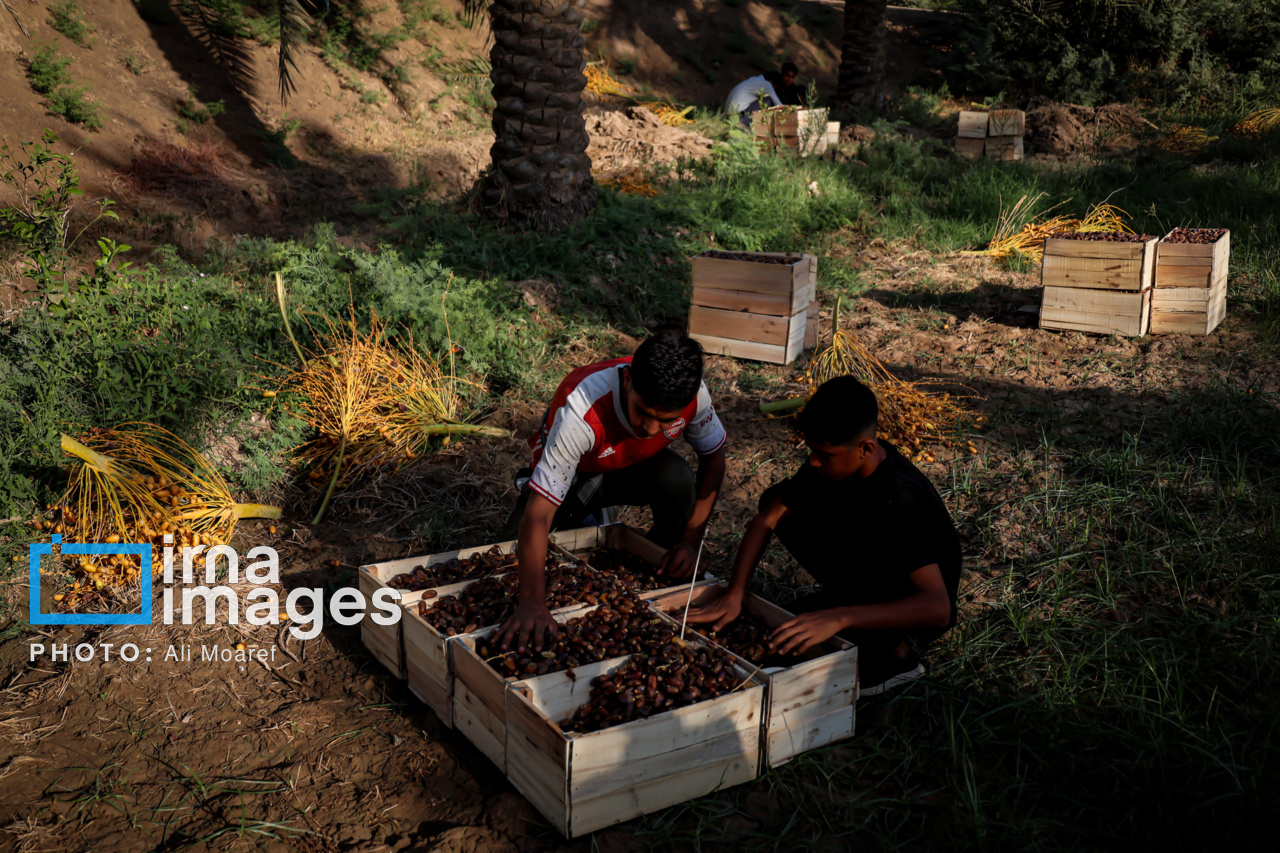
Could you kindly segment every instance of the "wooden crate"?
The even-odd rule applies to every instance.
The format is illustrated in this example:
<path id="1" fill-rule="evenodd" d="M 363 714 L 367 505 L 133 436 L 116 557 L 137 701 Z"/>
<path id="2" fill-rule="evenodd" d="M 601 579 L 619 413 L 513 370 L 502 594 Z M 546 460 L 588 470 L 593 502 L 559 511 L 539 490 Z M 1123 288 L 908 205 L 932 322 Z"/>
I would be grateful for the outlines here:
<path id="1" fill-rule="evenodd" d="M 1094 290 L 1075 287 L 1046 286 L 1040 313 L 1040 329 L 1080 331 L 1131 336 L 1143 336 L 1146 332 L 1150 321 L 1152 290 L 1127 291 Z"/>
<path id="2" fill-rule="evenodd" d="M 810 303 L 806 313 L 806 320 L 804 346 L 805 350 L 818 346 L 820 339 L 820 304 L 815 300 Z"/>
<path id="3" fill-rule="evenodd" d="M 1042 265 L 1042 285 L 1047 287 L 1140 291 L 1153 286 L 1157 238 L 1141 243 L 1126 243 L 1048 238 L 1045 243 Z"/>
<path id="4" fill-rule="evenodd" d="M 824 108 L 806 109 L 787 106 L 775 107 L 755 113 L 753 120 L 753 132 L 763 149 L 777 151 L 785 148 L 797 151 L 801 157 L 825 153 L 828 143 L 828 110 Z"/>
<path id="5" fill-rule="evenodd" d="M 1158 243 L 1152 310 L 1151 332 L 1206 335 L 1213 331 L 1225 316 L 1227 280 L 1230 254 L 1230 231 L 1211 244 Z"/>
<path id="6" fill-rule="evenodd" d="M 1015 161 L 1024 159 L 1024 143 L 1023 136 L 1018 136 L 991 136 L 986 139 L 984 148 L 985 156 L 992 159 Z"/>
<path id="7" fill-rule="evenodd" d="M 985 139 L 988 135 L 989 113 L 977 111 L 961 111 L 959 115 L 957 136 L 961 138 L 978 139 Z"/>
<path id="8" fill-rule="evenodd" d="M 957 136 L 955 140 L 955 146 L 957 153 L 961 156 L 971 159 L 977 159 L 983 156 L 985 145 L 985 139 L 970 138 Z"/>
<path id="9" fill-rule="evenodd" d="M 755 255 L 795 259 L 789 264 L 762 263 L 697 256 L 693 260 L 693 285 L 689 325 L 689 335 L 700 342 L 708 352 L 780 364 L 790 363 L 803 348 L 809 303 L 816 298 L 817 259 L 813 255 L 789 253 L 749 253 Z"/>
<path id="10" fill-rule="evenodd" d="M 760 725 L 765 686 L 757 673 L 738 667 L 745 687 L 717 698 L 592 733 L 565 732 L 559 724 L 588 699 L 592 679 L 621 667 L 629 658 L 621 657 L 578 668 L 573 679 L 560 672 L 511 684 L 507 693 L 507 767 L 509 780 L 562 835 L 573 838 L 758 777 Z"/>
<path id="11" fill-rule="evenodd" d="M 988 115 L 987 137 L 1016 137 L 1021 138 L 1025 136 L 1025 112 L 1016 110 L 993 110 Z"/>
<path id="12" fill-rule="evenodd" d="M 858 687 L 857 648 L 841 638 L 835 636 L 807 654 L 805 661 L 790 667 L 761 672 L 768 681 L 763 718 L 762 767 L 776 767 L 805 752 L 853 736 L 855 729 L 855 709 Z M 773 628 L 794 617 L 792 613 L 754 594 L 748 594 L 744 600 L 744 610 L 756 614 Z M 655 598 L 654 605 L 677 620 L 682 617 L 687 595 L 685 591 Z M 695 601 L 718 594 L 719 590 L 710 587 L 695 592 Z M 754 668 L 749 662 L 740 659 L 743 667 Z"/>

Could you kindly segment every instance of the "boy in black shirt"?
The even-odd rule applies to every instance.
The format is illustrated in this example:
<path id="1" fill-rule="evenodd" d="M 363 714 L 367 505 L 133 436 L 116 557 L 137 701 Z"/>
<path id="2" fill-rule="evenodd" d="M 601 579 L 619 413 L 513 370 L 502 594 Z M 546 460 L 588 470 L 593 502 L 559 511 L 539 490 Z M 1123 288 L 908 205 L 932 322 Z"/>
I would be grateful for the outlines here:
<path id="1" fill-rule="evenodd" d="M 797 600 L 790 609 L 801 614 L 774 629 L 770 644 L 781 653 L 800 653 L 838 633 L 859 646 L 860 695 L 874 695 L 923 675 L 917 651 L 955 625 L 961 551 L 958 535 L 943 501 L 926 477 L 890 444 L 876 437 L 878 406 L 873 392 L 856 378 L 845 376 L 824 383 L 807 403 L 797 424 L 812 454 L 795 476 L 766 490 L 738 551 L 728 589 L 720 598 L 689 611 L 689 622 L 713 623 L 718 630 L 738 616 L 748 580 L 774 531 L 800 564 L 819 581 L 823 591 Z"/>

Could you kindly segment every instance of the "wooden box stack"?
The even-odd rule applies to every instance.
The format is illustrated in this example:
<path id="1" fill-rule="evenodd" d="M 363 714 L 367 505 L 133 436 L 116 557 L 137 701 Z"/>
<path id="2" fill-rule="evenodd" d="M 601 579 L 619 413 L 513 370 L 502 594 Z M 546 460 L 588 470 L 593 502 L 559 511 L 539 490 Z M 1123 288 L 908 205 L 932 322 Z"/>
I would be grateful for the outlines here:
<path id="1" fill-rule="evenodd" d="M 824 108 L 808 109 L 785 106 L 762 110 L 754 114 L 752 128 L 755 136 L 763 150 L 777 151 L 786 148 L 797 151 L 801 157 L 824 153 L 829 145 L 839 141 L 839 122 L 828 122 L 828 110 Z"/>
<path id="2" fill-rule="evenodd" d="M 1025 115 L 1022 110 L 994 110 L 989 112 L 979 111 L 960 111 L 956 141 L 956 151 L 963 156 L 975 159 L 985 156 L 989 158 L 1005 160 L 1021 160 L 1024 156 Z"/>
<path id="3" fill-rule="evenodd" d="M 739 259 L 731 260 L 701 255 L 693 258 L 693 285 L 688 335 L 702 343 L 707 352 L 779 364 L 789 364 L 804 349 L 809 307 L 816 299 L 816 257 L 812 255 L 776 253 L 733 253 L 741 257 L 752 256 L 782 258 L 786 263 L 757 262 Z"/>
<path id="4" fill-rule="evenodd" d="M 573 838 L 758 777 L 762 706 L 766 686 L 754 670 L 736 666 L 743 685 L 730 694 L 591 733 L 566 732 L 559 724 L 588 700 L 592 679 L 620 668 L 629 658 L 621 657 L 578 668 L 571 679 L 563 671 L 511 684 L 507 693 L 507 773 L 514 786 L 566 837 Z"/>
<path id="5" fill-rule="evenodd" d="M 1170 232 L 1158 245 L 1150 331 L 1157 334 L 1178 333 L 1206 335 L 1213 331 L 1225 316 L 1227 276 L 1230 252 L 1230 232 L 1226 231 L 1214 243 L 1180 243 L 1166 242 L 1174 232 Z"/>
<path id="6" fill-rule="evenodd" d="M 1043 300 L 1040 315 L 1040 327 L 1046 329 L 1069 330 L 1142 337 L 1146 333 L 1150 319 L 1157 238 L 1141 242 L 1120 242 L 1047 238 L 1042 265 Z"/>
<path id="7" fill-rule="evenodd" d="M 857 648 L 839 637 L 834 637 L 807 653 L 803 662 L 779 670 L 759 671 L 767 683 L 762 724 L 762 756 L 765 767 L 776 767 L 807 751 L 847 738 L 855 732 L 855 709 L 858 687 Z M 744 610 L 758 616 L 772 628 L 793 618 L 794 614 L 754 594 L 748 594 L 744 600 Z M 688 593 L 676 592 L 654 599 L 655 606 L 678 620 L 682 615 Z M 721 592 L 716 586 L 696 592 L 695 603 L 704 598 L 714 598 Z M 743 667 L 756 669 L 750 662 L 738 659 Z"/>

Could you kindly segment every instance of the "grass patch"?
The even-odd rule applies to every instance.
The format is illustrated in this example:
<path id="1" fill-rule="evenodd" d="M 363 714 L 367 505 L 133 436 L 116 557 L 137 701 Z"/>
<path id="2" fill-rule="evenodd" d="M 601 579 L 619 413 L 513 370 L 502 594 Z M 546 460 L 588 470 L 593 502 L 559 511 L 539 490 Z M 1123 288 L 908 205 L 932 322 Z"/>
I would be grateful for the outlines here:
<path id="1" fill-rule="evenodd" d="M 49 7 L 50 16 L 47 20 L 52 28 L 81 47 L 90 47 L 92 43 L 92 34 L 96 28 L 84 20 L 83 13 L 78 0 L 62 0 Z"/>
<path id="2" fill-rule="evenodd" d="M 207 123 L 225 112 L 225 102 L 221 100 L 205 103 L 198 100 L 196 87 L 192 84 L 189 88 L 189 96 L 178 103 L 177 110 L 180 117 L 177 126 L 181 133 L 186 134 L 189 130 L 191 125 L 199 125 Z"/>
<path id="3" fill-rule="evenodd" d="M 90 88 L 77 83 L 67 70 L 72 58 L 61 55 L 53 45 L 45 45 L 38 48 L 30 61 L 28 75 L 32 88 L 44 97 L 51 112 L 71 122 L 92 129 L 100 129 L 104 123 L 103 109 L 85 98 Z"/>

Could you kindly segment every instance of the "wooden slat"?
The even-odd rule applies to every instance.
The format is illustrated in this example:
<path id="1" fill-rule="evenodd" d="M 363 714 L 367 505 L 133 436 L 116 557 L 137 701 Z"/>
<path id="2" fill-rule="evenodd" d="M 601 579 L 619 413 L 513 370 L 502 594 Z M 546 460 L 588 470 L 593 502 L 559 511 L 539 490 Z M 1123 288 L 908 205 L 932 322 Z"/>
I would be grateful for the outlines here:
<path id="1" fill-rule="evenodd" d="M 820 305 L 816 300 L 809 304 L 806 314 L 805 335 L 804 345 L 806 349 L 816 347 L 820 341 L 820 316 L 819 311 Z"/>
<path id="2" fill-rule="evenodd" d="M 526 682 L 519 682 L 508 686 L 509 693 L 506 706 L 508 763 L 512 763 L 514 756 L 511 751 L 514 744 L 519 743 L 545 756 L 555 764 L 562 763 L 567 760 L 568 741 L 555 722 L 531 703 L 525 693 L 528 688 Z"/>
<path id="3" fill-rule="evenodd" d="M 961 111 L 959 115 L 957 136 L 961 138 L 978 139 L 984 139 L 988 134 L 988 112 Z"/>
<path id="4" fill-rule="evenodd" d="M 690 333 L 689 337 L 700 342 L 708 353 L 778 364 L 786 364 L 786 347 L 754 343 L 713 336 Z"/>
<path id="5" fill-rule="evenodd" d="M 850 705 L 823 716 L 807 720 L 796 725 L 771 732 L 767 738 L 766 747 L 769 767 L 776 767 L 809 750 L 839 741 L 852 735 L 854 731 L 854 708 Z"/>
<path id="6" fill-rule="evenodd" d="M 502 717 L 505 712 L 507 682 L 498 672 L 486 664 L 470 646 L 458 642 L 450 643 L 455 684 L 460 683 L 467 685 L 470 693 L 495 715 Z"/>
<path id="7" fill-rule="evenodd" d="M 1059 238 L 1046 238 L 1044 255 L 1117 259 L 1143 259 L 1147 244 L 1155 242 L 1154 238 L 1146 244 L 1063 239 Z"/>
<path id="8" fill-rule="evenodd" d="M 1093 258 L 1045 255 L 1043 259 L 1042 267 L 1046 270 L 1062 270 L 1134 274 L 1135 278 L 1143 270 L 1143 261 L 1138 259 Z"/>
<path id="9" fill-rule="evenodd" d="M 518 737 L 513 738 L 509 729 L 507 748 L 507 774 L 514 787 L 560 832 L 567 837 L 570 831 L 566 789 L 567 785 L 567 742 L 565 756 L 559 761 L 548 756 Z"/>
<path id="10" fill-rule="evenodd" d="M 591 681 L 601 675 L 613 672 L 627 661 L 626 655 L 577 667 L 572 678 L 562 671 L 524 679 L 518 683 L 528 703 L 549 719 L 558 722 L 585 703 L 589 695 Z M 508 698 L 508 708 L 512 704 Z"/>
<path id="11" fill-rule="evenodd" d="M 591 778 L 596 775 L 606 774 L 623 764 L 686 748 L 695 744 L 741 731 L 758 729 L 762 709 L 764 685 L 747 687 L 734 693 L 596 732 L 573 735 L 574 744 L 573 773 L 575 780 Z"/>
<path id="12" fill-rule="evenodd" d="M 1215 263 L 1214 258 L 1206 256 L 1202 257 L 1182 256 L 1171 256 L 1162 250 L 1157 253 L 1159 266 L 1165 266 L 1185 268 L 1196 268 L 1208 270 L 1214 267 Z"/>
<path id="13" fill-rule="evenodd" d="M 570 837 L 577 837 L 703 795 L 750 781 L 758 775 L 759 754 L 757 749 L 737 757 L 683 770 L 663 778 L 640 784 L 625 791 L 571 804 L 570 816 Z"/>
<path id="14" fill-rule="evenodd" d="M 789 316 L 791 312 L 792 298 L 786 293 L 764 293 L 700 287 L 693 287 L 691 305 L 730 311 L 777 316 Z"/>
<path id="15" fill-rule="evenodd" d="M 785 347 L 788 339 L 788 318 L 721 310 L 693 305 L 690 310 L 689 325 L 690 334 L 706 335 Z"/>
<path id="16" fill-rule="evenodd" d="M 789 320 L 789 328 L 784 357 L 787 363 L 792 362 L 804 350 L 805 329 L 807 308 L 792 316 Z"/>
<path id="17" fill-rule="evenodd" d="M 857 698 L 857 684 L 855 675 L 854 684 L 841 691 L 799 698 L 791 702 L 783 701 L 781 697 L 772 697 L 771 716 L 765 732 L 772 733 L 832 713 L 843 708 L 853 708 Z"/>
<path id="18" fill-rule="evenodd" d="M 985 140 L 984 151 L 985 157 L 1004 160 L 1022 160 L 1024 156 L 1024 144 L 1022 136 L 1002 136 L 1000 137 L 989 137 Z"/>
<path id="19" fill-rule="evenodd" d="M 1022 110 L 994 110 L 989 113 L 987 136 L 992 137 L 1023 137 L 1025 133 L 1025 114 Z"/>
<path id="20" fill-rule="evenodd" d="M 682 749 L 665 751 L 645 758 L 627 760 L 615 765 L 583 773 L 578 758 L 593 751 L 592 743 L 581 738 L 572 739 L 572 756 L 570 766 L 570 798 L 575 806 L 598 797 L 626 790 L 644 783 L 668 778 L 680 768 L 694 767 L 735 758 L 748 753 L 754 753 L 759 747 L 760 732 L 758 726 L 750 726 L 716 737 L 708 736 Z"/>
<path id="21" fill-rule="evenodd" d="M 1158 287 L 1153 294 L 1153 310 L 1206 311 L 1211 301 L 1217 296 L 1217 292 L 1211 288 L 1193 287 Z"/>
<path id="22" fill-rule="evenodd" d="M 1137 272 L 1088 271 L 1045 267 L 1042 271 L 1042 285 L 1048 287 L 1121 290 L 1136 291 L 1143 289 L 1144 285 L 1141 269 Z"/>
<path id="23" fill-rule="evenodd" d="M 977 159 L 984 155 L 985 143 L 985 139 L 979 138 L 969 138 L 958 136 L 955 139 L 955 149 L 958 155 L 971 159 Z"/>
<path id="24" fill-rule="evenodd" d="M 1213 269 L 1207 266 L 1174 266 L 1166 262 L 1162 262 L 1157 269 L 1156 278 L 1157 288 L 1201 288 L 1208 289 L 1211 284 Z"/>
<path id="25" fill-rule="evenodd" d="M 1065 309 L 1120 316 L 1137 317 L 1140 312 L 1144 294 L 1137 292 L 1086 289 L 1069 287 L 1045 286 L 1043 296 L 1042 307 Z"/>
<path id="26" fill-rule="evenodd" d="M 506 772 L 506 733 L 505 708 L 500 716 L 471 691 L 464 682 L 455 681 L 453 703 L 453 720 L 455 728 L 463 734 L 500 769 Z"/>
<path id="27" fill-rule="evenodd" d="M 442 682 L 426 671 L 414 661 L 409 661 L 406 667 L 407 685 L 412 693 L 429 707 L 447 727 L 453 727 L 453 680 Z"/>
<path id="28" fill-rule="evenodd" d="M 693 260 L 693 287 L 769 293 L 791 294 L 796 283 L 796 268 L 802 261 L 802 256 L 797 256 L 795 263 L 788 265 L 772 263 L 762 263 L 697 256 Z"/>
<path id="29" fill-rule="evenodd" d="M 775 710 L 788 710 L 828 694 L 837 694 L 856 687 L 858 674 L 856 648 L 847 651 L 837 652 L 794 666 L 770 676 L 770 686 L 771 700 Z"/>

